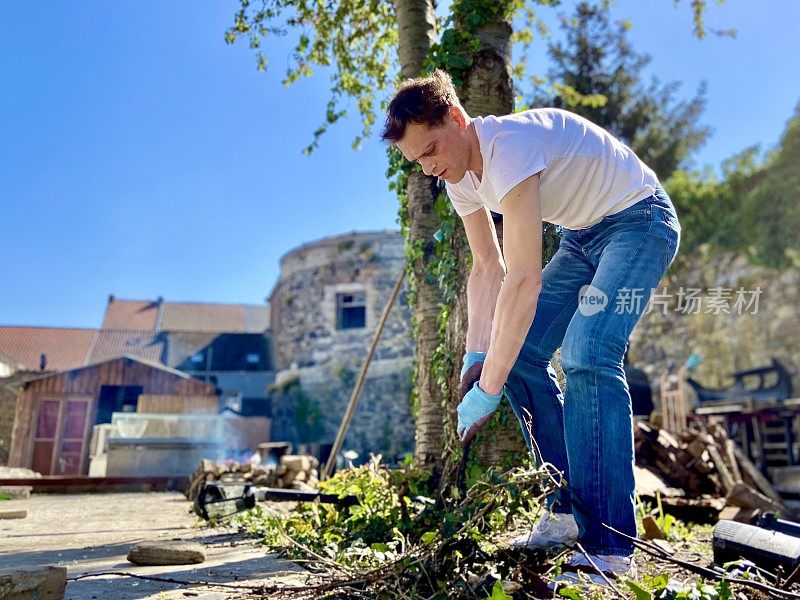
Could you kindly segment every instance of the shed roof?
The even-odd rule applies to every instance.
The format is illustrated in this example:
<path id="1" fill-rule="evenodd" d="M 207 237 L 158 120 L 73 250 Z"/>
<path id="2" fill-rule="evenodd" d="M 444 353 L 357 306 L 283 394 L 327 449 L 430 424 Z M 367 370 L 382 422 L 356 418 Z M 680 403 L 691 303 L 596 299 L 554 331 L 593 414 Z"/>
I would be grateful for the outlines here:
<path id="1" fill-rule="evenodd" d="M 95 368 L 103 364 L 119 361 L 127 361 L 139 363 L 149 368 L 167 373 L 177 378 L 189 380 L 203 388 L 211 395 L 216 394 L 216 387 L 211 384 L 205 383 L 181 371 L 165 366 L 162 364 L 133 356 L 123 356 L 112 359 L 105 360 L 60 372 L 52 372 L 28 378 L 24 382 L 26 386 L 52 377 L 62 377 L 66 375 L 75 374 L 85 370 Z"/>

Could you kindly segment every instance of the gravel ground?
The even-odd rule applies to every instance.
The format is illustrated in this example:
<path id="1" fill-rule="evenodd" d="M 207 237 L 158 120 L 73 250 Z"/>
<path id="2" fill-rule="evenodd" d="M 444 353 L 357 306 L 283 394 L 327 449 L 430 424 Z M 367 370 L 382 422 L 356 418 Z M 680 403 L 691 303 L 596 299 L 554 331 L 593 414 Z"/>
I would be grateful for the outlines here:
<path id="1" fill-rule="evenodd" d="M 143 575 L 253 587 L 269 581 L 299 581 L 298 574 L 304 572 L 297 565 L 268 553 L 232 531 L 195 528 L 197 519 L 190 511 L 190 505 L 183 495 L 175 492 L 158 493 L 50 494 L 33 495 L 28 500 L 12 500 L 0 502 L 2 510 L 27 509 L 28 518 L 17 520 L 0 520 L 0 568 L 28 565 L 54 564 L 68 566 L 68 579 L 87 574 L 106 572 L 125 572 Z M 150 598 L 164 600 L 190 597 L 205 600 L 223 600 L 254 597 L 247 591 L 205 586 L 189 586 L 135 579 L 128 577 L 105 576 L 69 581 L 66 590 L 66 600 L 114 599 L 122 600 Z M 131 546 L 139 541 L 182 540 L 199 542 L 204 545 L 207 557 L 205 562 L 197 565 L 154 567 L 137 566 L 127 562 L 126 557 Z"/>

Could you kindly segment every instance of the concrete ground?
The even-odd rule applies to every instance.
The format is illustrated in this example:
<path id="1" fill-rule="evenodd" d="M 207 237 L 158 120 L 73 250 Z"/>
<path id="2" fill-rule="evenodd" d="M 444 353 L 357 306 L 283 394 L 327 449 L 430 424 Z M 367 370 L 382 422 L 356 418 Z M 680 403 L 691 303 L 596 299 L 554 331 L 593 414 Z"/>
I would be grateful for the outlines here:
<path id="1" fill-rule="evenodd" d="M 173 600 L 188 598 L 204 600 L 222 600 L 257 597 L 249 589 L 268 582 L 302 583 L 302 570 L 296 565 L 267 552 L 231 530 L 195 528 L 197 520 L 184 496 L 176 492 L 59 495 L 32 495 L 29 499 L 0 501 L 0 510 L 27 509 L 26 519 L 0 520 L 0 569 L 26 565 L 59 565 L 68 567 L 67 600 L 131 600 L 138 599 Z M 153 567 L 135 565 L 125 560 L 129 550 L 137 541 L 178 540 L 200 542 L 205 548 L 207 557 L 204 563 L 194 565 Z M 71 581 L 76 576 L 110 571 L 243 586 L 243 590 L 204 586 L 190 586 L 113 576 L 94 577 Z"/>

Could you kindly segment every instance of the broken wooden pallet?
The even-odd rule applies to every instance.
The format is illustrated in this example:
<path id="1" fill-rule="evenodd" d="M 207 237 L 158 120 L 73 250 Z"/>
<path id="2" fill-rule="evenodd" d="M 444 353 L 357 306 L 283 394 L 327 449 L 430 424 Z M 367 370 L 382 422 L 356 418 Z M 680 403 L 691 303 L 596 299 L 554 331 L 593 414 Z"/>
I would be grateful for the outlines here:
<path id="1" fill-rule="evenodd" d="M 721 424 L 711 421 L 702 427 L 675 434 L 647 423 L 636 421 L 634 435 L 637 466 L 647 469 L 664 481 L 664 487 L 679 488 L 686 499 L 723 498 L 729 506 L 772 512 L 791 517 L 792 513 L 764 476 L 729 437 Z"/>

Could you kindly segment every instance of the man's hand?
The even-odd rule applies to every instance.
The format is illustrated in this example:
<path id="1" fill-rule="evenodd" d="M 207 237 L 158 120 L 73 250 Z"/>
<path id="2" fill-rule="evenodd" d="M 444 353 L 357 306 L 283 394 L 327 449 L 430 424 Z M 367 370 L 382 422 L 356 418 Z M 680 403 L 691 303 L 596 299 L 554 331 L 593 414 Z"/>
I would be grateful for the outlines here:
<path id="1" fill-rule="evenodd" d="M 486 356 L 486 352 L 469 351 L 464 354 L 462 368 L 460 374 L 460 397 L 459 402 L 463 401 L 466 395 L 480 379 L 484 362 Z"/>
<path id="2" fill-rule="evenodd" d="M 464 354 L 460 375 L 462 386 L 461 397 L 472 387 L 471 383 L 465 391 L 464 388 L 465 376 L 473 366 L 478 363 L 482 364 L 486 357 L 486 352 L 469 351 Z"/>
<path id="3" fill-rule="evenodd" d="M 457 409 L 458 418 L 457 433 L 464 444 L 468 443 L 481 427 L 490 420 L 500 403 L 503 394 L 491 395 L 484 392 L 476 381 L 473 386 L 464 396 Z"/>

